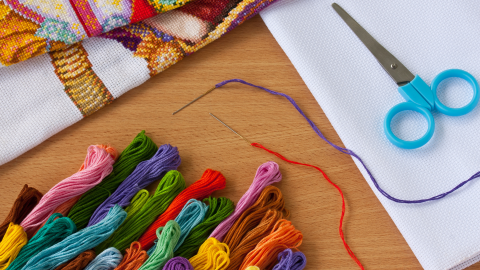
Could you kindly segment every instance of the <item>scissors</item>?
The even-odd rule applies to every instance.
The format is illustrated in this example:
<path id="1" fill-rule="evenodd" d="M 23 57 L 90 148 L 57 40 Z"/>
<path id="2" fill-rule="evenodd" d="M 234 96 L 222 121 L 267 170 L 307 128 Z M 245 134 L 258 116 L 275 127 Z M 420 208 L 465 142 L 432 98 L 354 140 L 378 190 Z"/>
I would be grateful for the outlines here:
<path id="1" fill-rule="evenodd" d="M 386 136 L 392 144 L 400 148 L 411 149 L 419 148 L 427 143 L 433 135 L 435 127 L 434 119 L 431 112 L 435 109 L 446 115 L 453 116 L 460 116 L 468 113 L 474 109 L 478 103 L 479 99 L 479 87 L 475 78 L 469 73 L 465 71 L 457 69 L 452 69 L 446 70 L 438 74 L 434 79 L 430 87 L 418 75 L 414 75 L 401 63 L 379 43 L 342 8 L 337 4 L 333 2 L 332 6 L 339 15 L 363 43 L 376 58 L 380 64 L 390 76 L 398 84 L 398 90 L 407 102 L 400 103 L 391 108 L 386 115 L 384 122 L 384 128 Z M 437 89 L 440 83 L 444 80 L 452 77 L 457 77 L 465 80 L 470 84 L 473 89 L 473 98 L 468 104 L 460 108 L 450 108 L 441 103 L 437 96 Z M 406 141 L 399 138 L 391 131 L 391 122 L 394 116 L 399 113 L 407 110 L 415 111 L 421 114 L 426 118 L 428 125 L 427 131 L 421 138 L 411 141 Z"/>

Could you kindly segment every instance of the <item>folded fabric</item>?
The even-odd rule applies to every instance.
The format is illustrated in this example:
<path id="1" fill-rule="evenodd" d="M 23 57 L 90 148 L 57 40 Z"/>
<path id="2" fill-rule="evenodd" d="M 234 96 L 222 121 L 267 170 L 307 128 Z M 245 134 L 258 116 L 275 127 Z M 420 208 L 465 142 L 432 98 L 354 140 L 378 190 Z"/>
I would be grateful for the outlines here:
<path id="1" fill-rule="evenodd" d="M 106 0 L 55 0 L 47 1 L 7 0 L 0 0 L 0 67 L 11 65 L 48 52 L 59 50 L 92 36 L 97 36 L 110 30 L 154 16 L 160 13 L 180 7 L 192 0 L 122 0 L 118 1 Z"/>
<path id="2" fill-rule="evenodd" d="M 436 123 L 435 134 L 428 144 L 415 150 L 400 149 L 389 142 L 383 131 L 383 120 L 389 109 L 404 100 L 397 90 L 397 86 L 368 50 L 332 8 L 332 1 L 304 0 L 283 0 L 262 14 L 263 19 L 300 74 L 347 148 L 352 150 L 361 157 L 383 189 L 396 198 L 413 200 L 429 198 L 449 190 L 480 170 L 480 137 L 478 133 L 480 125 L 480 107 L 461 117 L 453 117 L 433 112 Z M 429 84 L 440 71 L 453 68 L 464 69 L 480 80 L 480 66 L 478 62 L 480 34 L 480 6 L 476 0 L 432 0 L 418 1 L 412 0 L 394 1 L 372 0 L 368 1 L 338 0 L 339 4 L 378 41 L 414 74 L 418 74 Z M 389 200 L 377 191 L 363 167 L 355 160 L 356 164 L 425 269 L 462 269 L 480 260 L 480 233 L 478 229 L 480 218 L 480 207 L 477 202 L 480 189 L 480 182 L 474 181 L 441 200 L 420 204 L 400 204 Z M 440 99 L 449 106 L 458 107 L 465 105 L 472 97 L 470 85 L 459 79 L 451 79 L 442 85 L 439 93 Z M 426 123 L 422 117 L 410 112 L 406 112 L 394 119 L 393 126 L 400 137 L 408 139 L 419 138 L 426 130 Z"/>
<path id="3" fill-rule="evenodd" d="M 157 74 L 189 55 L 217 39 L 256 14 L 276 0 L 223 0 L 219 1 L 209 0 L 196 0 L 178 9 L 167 12 L 137 23 L 128 25 L 75 44 L 67 48 L 52 52 L 9 67 L 2 68 L 0 74 L 0 143 L 2 150 L 0 154 L 0 166 L 37 145 L 49 137 L 113 101 L 127 91 L 143 83 L 152 76 Z"/>

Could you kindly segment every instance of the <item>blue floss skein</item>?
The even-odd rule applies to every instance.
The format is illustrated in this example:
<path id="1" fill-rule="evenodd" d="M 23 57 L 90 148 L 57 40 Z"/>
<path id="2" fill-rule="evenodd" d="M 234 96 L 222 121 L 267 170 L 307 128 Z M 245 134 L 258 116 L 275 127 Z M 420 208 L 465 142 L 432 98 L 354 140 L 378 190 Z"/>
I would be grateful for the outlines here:
<path id="1" fill-rule="evenodd" d="M 195 199 L 190 199 L 185 205 L 182 210 L 179 214 L 174 220 L 179 224 L 181 230 L 181 234 L 180 238 L 175 247 L 174 250 L 175 251 L 182 245 L 185 239 L 193 228 L 204 220 L 207 211 L 209 207 L 204 203 Z"/>
<path id="2" fill-rule="evenodd" d="M 99 222 L 105 217 L 110 208 L 117 204 L 124 208 L 129 205 L 131 200 L 138 191 L 146 187 L 154 181 L 162 177 L 168 171 L 177 169 L 181 162 L 181 161 L 177 147 L 174 147 L 168 144 L 162 145 L 151 159 L 139 163 L 135 169 L 120 185 L 111 196 L 108 197 L 94 212 L 89 221 L 88 226 L 91 226 Z"/>
<path id="3" fill-rule="evenodd" d="M 43 250 L 52 246 L 60 242 L 72 234 L 76 232 L 76 225 L 70 218 L 64 217 L 59 213 L 54 213 L 49 218 L 46 223 L 28 242 L 22 249 L 14 261 L 8 266 L 7 270 L 21 270 L 31 258 Z"/>
<path id="4" fill-rule="evenodd" d="M 90 262 L 84 270 L 112 270 L 116 268 L 120 263 L 123 257 L 120 251 L 114 247 L 110 247 L 98 255 L 95 259 Z"/>
<path id="5" fill-rule="evenodd" d="M 87 250 L 95 247 L 107 239 L 122 223 L 126 219 L 127 214 L 120 206 L 116 205 L 111 208 L 106 217 L 99 223 L 93 226 L 85 228 L 69 236 L 62 241 L 44 250 L 33 257 L 32 257 L 22 269 L 25 270 L 53 270 L 60 265 L 73 259 L 81 253 Z"/>

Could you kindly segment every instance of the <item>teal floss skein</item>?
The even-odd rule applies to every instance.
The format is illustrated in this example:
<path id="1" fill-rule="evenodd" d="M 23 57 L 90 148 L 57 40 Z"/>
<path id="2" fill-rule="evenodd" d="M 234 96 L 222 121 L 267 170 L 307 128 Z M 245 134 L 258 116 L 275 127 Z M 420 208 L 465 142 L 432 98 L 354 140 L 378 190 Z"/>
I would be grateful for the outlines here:
<path id="1" fill-rule="evenodd" d="M 209 207 L 204 203 L 195 199 L 190 199 L 185 205 L 182 210 L 179 214 L 174 220 L 179 224 L 181 231 L 181 235 L 179 240 L 174 249 L 175 251 L 181 246 L 185 239 L 193 228 L 204 220 L 204 219 Z"/>
<path id="2" fill-rule="evenodd" d="M 62 241 L 44 250 L 33 257 L 32 257 L 22 269 L 25 270 L 53 270 L 60 265 L 74 258 L 81 253 L 87 250 L 95 247 L 107 239 L 122 223 L 126 219 L 127 214 L 120 206 L 116 205 L 110 209 L 106 217 L 98 223 L 92 226 L 83 229 L 69 236 Z"/>
<path id="3" fill-rule="evenodd" d="M 17 257 L 9 266 L 6 270 L 18 270 L 22 269 L 29 260 L 31 258 L 43 250 L 50 247 L 59 242 L 60 242 L 72 234 L 76 232 L 76 226 L 72 220 L 68 217 L 64 217 L 59 213 L 53 213 L 49 218 L 46 223 L 28 242 L 21 250 Z"/>
<path id="4" fill-rule="evenodd" d="M 181 232 L 179 224 L 175 220 L 171 220 L 163 227 L 159 227 L 156 232 L 157 238 L 158 236 L 158 241 L 155 246 L 155 250 L 151 254 L 147 260 L 138 270 L 154 270 L 161 269 L 174 255 L 174 248 L 180 238 Z"/>

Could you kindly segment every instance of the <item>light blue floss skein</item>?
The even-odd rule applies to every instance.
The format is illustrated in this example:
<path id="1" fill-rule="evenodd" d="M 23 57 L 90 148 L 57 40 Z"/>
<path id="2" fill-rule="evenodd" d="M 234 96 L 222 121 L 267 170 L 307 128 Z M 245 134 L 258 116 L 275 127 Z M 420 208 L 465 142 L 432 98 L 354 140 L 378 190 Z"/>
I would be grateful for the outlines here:
<path id="1" fill-rule="evenodd" d="M 61 264 L 69 261 L 88 249 L 92 249 L 107 239 L 122 223 L 126 219 L 127 214 L 120 206 L 116 205 L 110 209 L 106 217 L 100 222 L 90 227 L 85 228 L 69 236 L 62 241 L 44 250 L 29 260 L 22 270 L 53 270 Z"/>
<path id="2" fill-rule="evenodd" d="M 195 199 L 190 199 L 184 206 L 182 210 L 179 214 L 174 220 L 179 224 L 181 231 L 181 235 L 174 249 L 175 252 L 183 243 L 185 239 L 193 228 L 204 220 L 207 211 L 209 207 L 204 203 Z M 146 253 L 150 256 L 156 248 L 157 244 L 156 240 L 155 243 Z"/>
<path id="3" fill-rule="evenodd" d="M 110 247 L 99 254 L 95 259 L 90 262 L 84 270 L 112 270 L 116 268 L 120 263 L 123 257 L 120 251 L 114 247 Z"/>

